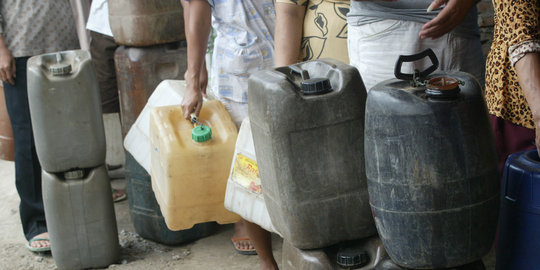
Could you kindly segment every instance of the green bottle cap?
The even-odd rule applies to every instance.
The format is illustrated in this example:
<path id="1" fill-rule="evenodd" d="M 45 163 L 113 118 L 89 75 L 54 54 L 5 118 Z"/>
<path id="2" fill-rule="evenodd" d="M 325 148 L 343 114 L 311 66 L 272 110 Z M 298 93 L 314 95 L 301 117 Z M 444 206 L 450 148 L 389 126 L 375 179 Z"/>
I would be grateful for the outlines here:
<path id="1" fill-rule="evenodd" d="M 197 142 L 205 142 L 211 139 L 212 131 L 211 133 L 211 128 L 205 125 L 201 125 L 193 128 L 192 133 L 192 139 Z"/>

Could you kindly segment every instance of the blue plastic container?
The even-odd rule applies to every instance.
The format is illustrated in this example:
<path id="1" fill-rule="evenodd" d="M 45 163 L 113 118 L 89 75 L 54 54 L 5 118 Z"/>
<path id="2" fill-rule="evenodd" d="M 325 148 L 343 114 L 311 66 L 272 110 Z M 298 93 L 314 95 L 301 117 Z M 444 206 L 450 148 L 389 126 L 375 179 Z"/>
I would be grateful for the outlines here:
<path id="1" fill-rule="evenodd" d="M 510 155 L 507 160 L 505 165 L 501 193 L 501 204 L 499 220 L 499 233 L 496 256 L 496 270 L 521 269 L 539 269 L 540 263 L 540 159 L 536 150 L 529 150 Z"/>
<path id="2" fill-rule="evenodd" d="M 214 233 L 219 226 L 214 222 L 197 224 L 191 229 L 176 231 L 168 230 L 151 186 L 151 177 L 141 165 L 134 159 L 132 155 L 126 152 L 126 160 L 125 164 L 130 214 L 135 230 L 141 237 L 160 243 L 168 245 L 177 245 L 196 240 Z"/>

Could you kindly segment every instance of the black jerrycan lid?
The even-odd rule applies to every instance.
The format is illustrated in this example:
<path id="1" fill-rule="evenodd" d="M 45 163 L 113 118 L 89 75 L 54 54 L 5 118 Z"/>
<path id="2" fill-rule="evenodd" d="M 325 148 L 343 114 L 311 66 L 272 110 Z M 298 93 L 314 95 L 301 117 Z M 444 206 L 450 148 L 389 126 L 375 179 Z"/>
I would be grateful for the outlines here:
<path id="1" fill-rule="evenodd" d="M 348 269 L 352 269 L 359 268 L 368 264 L 370 260 L 368 253 L 363 249 L 358 246 L 353 245 L 349 246 L 345 246 L 340 248 L 337 254 L 336 262 L 340 267 Z"/>
<path id="2" fill-rule="evenodd" d="M 308 71 L 302 69 L 297 65 L 291 65 L 290 68 L 293 71 L 301 75 L 302 79 L 301 86 L 301 92 L 306 95 L 315 95 L 327 93 L 333 90 L 330 84 L 330 80 L 327 78 L 310 78 Z"/>

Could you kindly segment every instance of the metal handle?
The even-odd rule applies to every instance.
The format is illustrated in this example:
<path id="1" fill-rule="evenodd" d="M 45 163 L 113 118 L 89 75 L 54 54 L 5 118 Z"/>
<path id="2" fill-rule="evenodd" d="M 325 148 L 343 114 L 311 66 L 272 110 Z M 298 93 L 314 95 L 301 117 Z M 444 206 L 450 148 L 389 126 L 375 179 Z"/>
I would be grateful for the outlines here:
<path id="1" fill-rule="evenodd" d="M 412 55 L 400 55 L 397 61 L 395 66 L 394 73 L 395 77 L 402 80 L 406 80 L 411 81 L 418 78 L 425 78 L 439 67 L 439 62 L 435 54 L 432 49 L 428 48 L 422 52 Z M 432 60 L 432 65 L 423 71 L 412 74 L 406 74 L 401 72 L 402 64 L 405 62 L 412 62 L 420 60 L 428 56 Z"/>

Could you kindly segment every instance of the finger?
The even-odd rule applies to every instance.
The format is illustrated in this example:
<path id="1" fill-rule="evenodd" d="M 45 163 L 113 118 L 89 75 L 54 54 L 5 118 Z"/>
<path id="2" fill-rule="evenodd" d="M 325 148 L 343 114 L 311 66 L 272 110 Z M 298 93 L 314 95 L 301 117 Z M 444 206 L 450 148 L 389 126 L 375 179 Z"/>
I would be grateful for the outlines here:
<path id="1" fill-rule="evenodd" d="M 184 100 L 181 104 L 181 107 L 183 112 L 184 118 L 189 120 L 189 116 L 191 112 L 191 109 L 189 103 L 184 103 Z"/>
<path id="2" fill-rule="evenodd" d="M 1 75 L 0 76 L 2 80 L 3 81 L 9 84 L 14 84 L 14 82 L 12 78 L 11 73 L 7 70 L 6 69 L 2 69 L 1 71 Z"/>
<path id="3" fill-rule="evenodd" d="M 449 0 L 435 0 L 428 6 L 427 11 L 427 12 L 431 12 L 432 10 L 440 8 L 440 7 L 444 4 Z"/>
<path id="4" fill-rule="evenodd" d="M 184 113 L 184 117 L 186 120 L 190 120 L 190 114 L 192 113 L 193 109 L 193 107 L 189 106 L 184 106 L 183 104 L 182 108 Z"/>
<path id="5" fill-rule="evenodd" d="M 202 108 L 202 103 L 203 105 L 202 99 L 201 101 L 197 103 L 195 110 L 195 115 L 198 117 Z"/>
<path id="6" fill-rule="evenodd" d="M 207 82 L 202 82 L 201 85 L 201 94 L 204 95 L 202 96 L 206 98 L 207 96 L 206 91 L 207 93 Z"/>

